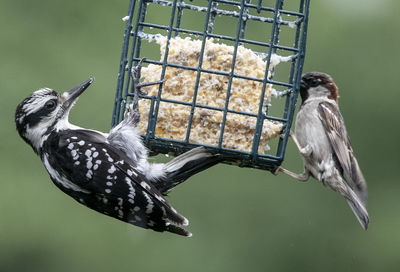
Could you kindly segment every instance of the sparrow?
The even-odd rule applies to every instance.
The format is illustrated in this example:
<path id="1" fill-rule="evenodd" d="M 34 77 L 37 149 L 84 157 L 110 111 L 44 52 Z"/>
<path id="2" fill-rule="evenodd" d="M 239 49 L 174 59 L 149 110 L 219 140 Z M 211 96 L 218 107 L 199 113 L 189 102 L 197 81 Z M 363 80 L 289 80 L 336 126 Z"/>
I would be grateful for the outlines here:
<path id="1" fill-rule="evenodd" d="M 338 88 L 331 77 L 327 74 L 319 72 L 310 72 L 302 76 L 300 90 L 300 94 L 302 102 L 296 118 L 295 127 L 295 133 L 290 132 L 290 135 L 300 152 L 304 163 L 304 172 L 301 174 L 296 174 L 281 167 L 279 167 L 275 173 L 282 172 L 300 181 L 307 181 L 310 176 L 316 179 L 326 186 L 341 194 L 345 199 L 363 228 L 367 230 L 369 222 L 369 216 L 366 209 L 367 191 L 367 185 L 352 149 L 349 136 L 342 116 L 339 109 L 338 102 Z"/>

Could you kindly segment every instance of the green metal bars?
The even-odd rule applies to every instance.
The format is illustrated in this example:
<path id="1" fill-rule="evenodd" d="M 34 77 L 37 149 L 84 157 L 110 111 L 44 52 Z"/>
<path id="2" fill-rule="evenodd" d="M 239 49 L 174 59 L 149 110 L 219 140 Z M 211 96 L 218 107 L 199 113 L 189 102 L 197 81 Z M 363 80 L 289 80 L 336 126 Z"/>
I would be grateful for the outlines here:
<path id="1" fill-rule="evenodd" d="M 191 70 L 197 73 L 192 102 L 167 99 L 162 97 L 163 86 L 159 87 L 158 95 L 154 96 L 141 95 L 141 99 L 151 100 L 146 134 L 142 135 L 145 143 L 153 154 L 161 153 L 177 155 L 201 144 L 190 141 L 190 137 L 194 110 L 200 108 L 223 112 L 218 145 L 203 145 L 227 157 L 226 163 L 242 166 L 271 170 L 276 169 L 283 161 L 287 142 L 297 100 L 305 52 L 309 4 L 309 0 L 272 1 L 264 0 L 194 0 L 187 3 L 182 0 L 130 0 L 129 8 L 124 37 L 112 122 L 112 126 L 117 125 L 123 118 L 126 107 L 133 95 L 130 73 L 131 69 L 143 57 L 147 57 L 145 62 L 162 66 L 161 78 L 163 78 L 167 67 Z M 179 140 L 156 137 L 155 132 L 161 102 L 174 103 L 191 107 L 190 117 L 188 121 L 185 139 Z M 251 152 L 227 148 L 222 145 L 227 115 L 231 113 L 257 118 Z M 236 78 L 262 83 L 262 90 L 257 114 L 232 110 L 228 107 L 232 81 Z M 196 101 L 201 73 L 208 73 L 229 76 L 229 81 L 226 93 L 225 107 L 220 108 L 200 104 Z M 168 63 L 169 41 L 177 36 L 182 37 L 189 36 L 202 41 L 202 44 L 197 67 Z M 206 40 L 211 38 L 234 47 L 230 72 L 216 71 L 202 68 L 202 64 Z M 262 79 L 235 74 L 235 59 L 239 45 L 251 49 L 265 59 L 266 67 L 264 78 Z M 259 153 L 258 147 L 265 119 L 283 122 L 284 126 L 282 137 L 278 137 L 271 152 Z M 152 58 L 156 51 L 144 41 L 160 34 L 166 37 L 167 41 L 163 59 L 159 61 Z M 276 96 L 283 97 L 272 102 L 277 107 L 282 106 L 276 113 L 271 113 L 269 106 L 263 103 L 267 84 L 272 84 L 276 91 Z M 273 54 L 287 56 L 290 61 L 286 69 L 270 69 Z M 162 19 L 162 12 L 167 19 Z"/>

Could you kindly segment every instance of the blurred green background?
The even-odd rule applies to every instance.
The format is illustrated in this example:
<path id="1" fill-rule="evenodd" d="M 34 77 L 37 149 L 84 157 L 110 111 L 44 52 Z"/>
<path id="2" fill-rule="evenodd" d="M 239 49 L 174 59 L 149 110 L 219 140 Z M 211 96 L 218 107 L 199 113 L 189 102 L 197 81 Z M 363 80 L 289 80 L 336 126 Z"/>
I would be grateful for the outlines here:
<path id="1" fill-rule="evenodd" d="M 369 186 L 369 210 L 371 221 L 369 231 L 363 231 L 343 199 L 314 180 L 302 184 L 282 175 L 275 177 L 268 172 L 223 165 L 215 167 L 192 178 L 169 195 L 170 202 L 192 222 L 188 229 L 195 234 L 190 240 L 170 234 L 143 230 L 104 216 L 79 205 L 53 185 L 39 159 L 16 133 L 13 119 L 16 105 L 32 91 L 45 86 L 61 91 L 67 90 L 91 76 L 97 77 L 95 83 L 80 100 L 72 112 L 70 121 L 81 126 L 105 131 L 109 129 L 123 34 L 124 24 L 120 19 L 127 14 L 128 1 L 0 0 L 0 88 L 1 92 L 0 107 L 1 132 L 0 143 L 0 271 L 400 271 L 400 184 L 397 175 L 400 166 L 398 84 L 399 80 L 400 2 L 392 0 L 312 1 L 306 61 L 304 71 L 319 70 L 331 74 L 340 88 L 340 105 L 356 154 Z M 301 160 L 294 145 L 290 142 L 284 166 L 298 172 L 302 170 Z"/>

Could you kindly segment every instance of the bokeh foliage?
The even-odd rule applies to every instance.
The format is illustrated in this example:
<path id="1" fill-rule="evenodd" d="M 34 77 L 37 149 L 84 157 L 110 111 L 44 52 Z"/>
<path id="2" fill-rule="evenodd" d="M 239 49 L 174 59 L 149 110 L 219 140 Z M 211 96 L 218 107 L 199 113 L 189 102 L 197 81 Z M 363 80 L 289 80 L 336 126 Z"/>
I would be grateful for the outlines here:
<path id="1" fill-rule="evenodd" d="M 29 93 L 45 85 L 63 92 L 91 76 L 97 77 L 95 83 L 78 102 L 71 115 L 71 121 L 82 126 L 105 131 L 109 129 L 124 26 L 121 18 L 127 13 L 128 1 L 1 0 L 0 11 L 0 86 L 1 90 L 0 109 L 1 113 L 0 162 L 1 175 L 0 204 L 0 271 L 268 271 L 398 271 L 400 264 L 400 206 L 398 169 L 400 165 L 398 87 L 400 24 L 399 10 L 400 2 L 388 0 L 378 1 L 312 1 L 305 71 L 319 70 L 331 74 L 340 88 L 340 107 L 346 121 L 354 149 L 369 185 L 369 210 L 372 224 L 367 232 L 363 231 L 342 198 L 313 180 L 306 183 L 296 182 L 285 176 L 276 177 L 267 172 L 221 165 L 196 176 L 172 192 L 169 198 L 172 204 L 191 221 L 190 229 L 195 235 L 190 239 L 139 229 L 96 213 L 78 204 L 60 191 L 52 184 L 39 159 L 17 135 L 13 121 L 14 108 Z M 284 167 L 301 172 L 301 162 L 294 145 L 290 143 Z"/>

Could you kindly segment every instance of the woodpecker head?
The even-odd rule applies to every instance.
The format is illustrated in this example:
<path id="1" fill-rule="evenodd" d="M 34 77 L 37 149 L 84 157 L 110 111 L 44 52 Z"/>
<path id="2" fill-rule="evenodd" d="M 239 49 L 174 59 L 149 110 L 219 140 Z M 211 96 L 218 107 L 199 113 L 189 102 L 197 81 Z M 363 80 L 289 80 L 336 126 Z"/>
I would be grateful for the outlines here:
<path id="1" fill-rule="evenodd" d="M 66 92 L 60 94 L 53 90 L 48 88 L 44 88 L 36 91 L 22 101 L 17 107 L 15 114 L 16 127 L 19 134 L 27 143 L 31 145 L 35 152 L 38 153 L 39 149 L 46 138 L 54 129 L 59 129 L 69 125 L 68 121 L 68 117 L 70 110 L 81 93 L 95 80 L 91 77 L 90 79 Z"/>
<path id="2" fill-rule="evenodd" d="M 308 98 L 321 97 L 325 97 L 333 100 L 337 103 L 338 95 L 338 89 L 333 80 L 332 77 L 327 74 L 319 72 L 311 72 L 303 75 L 301 81 L 300 93 L 302 100 L 303 104 Z"/>

